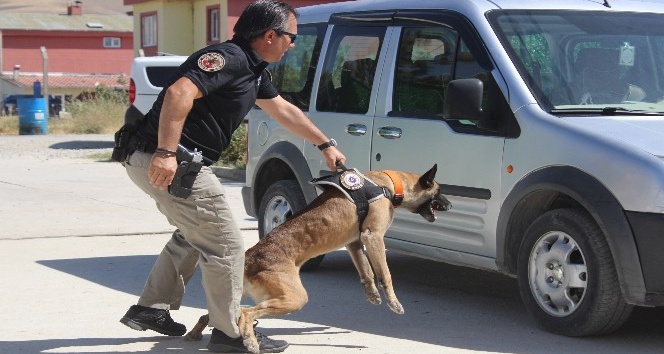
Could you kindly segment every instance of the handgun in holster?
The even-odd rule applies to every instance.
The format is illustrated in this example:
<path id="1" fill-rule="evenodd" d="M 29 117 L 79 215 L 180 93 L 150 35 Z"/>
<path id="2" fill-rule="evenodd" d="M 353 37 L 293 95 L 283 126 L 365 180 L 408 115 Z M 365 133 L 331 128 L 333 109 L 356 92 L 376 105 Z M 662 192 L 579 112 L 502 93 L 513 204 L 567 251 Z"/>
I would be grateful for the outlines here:
<path id="1" fill-rule="evenodd" d="M 186 198 L 191 194 L 194 182 L 203 165 L 203 157 L 202 152 L 195 150 L 193 152 L 178 143 L 176 155 L 178 166 L 172 182 L 168 189 L 169 193 L 174 196 L 182 198 Z"/>

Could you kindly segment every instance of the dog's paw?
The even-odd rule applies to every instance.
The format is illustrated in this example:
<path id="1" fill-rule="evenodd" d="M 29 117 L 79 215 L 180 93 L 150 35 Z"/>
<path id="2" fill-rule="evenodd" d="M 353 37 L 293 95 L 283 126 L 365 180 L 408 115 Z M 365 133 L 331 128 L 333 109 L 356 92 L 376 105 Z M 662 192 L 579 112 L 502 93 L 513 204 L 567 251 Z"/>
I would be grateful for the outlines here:
<path id="1" fill-rule="evenodd" d="M 186 341 L 201 341 L 203 337 L 202 334 L 203 333 L 194 333 L 194 331 L 192 331 L 188 333 L 182 338 Z"/>
<path id="2" fill-rule="evenodd" d="M 379 305 L 383 302 L 382 301 L 380 294 L 377 289 L 374 288 L 373 290 L 371 289 L 365 289 L 365 293 L 367 301 L 374 305 Z"/>
<path id="3" fill-rule="evenodd" d="M 258 342 L 256 338 L 254 337 L 243 337 L 243 342 L 246 348 L 249 353 L 258 354 L 259 354 L 260 350 L 260 347 Z"/>
<path id="4" fill-rule="evenodd" d="M 395 301 L 389 301 L 388 303 L 388 307 L 394 312 L 398 314 L 404 314 L 404 309 L 403 307 L 398 300 L 393 300 Z"/>

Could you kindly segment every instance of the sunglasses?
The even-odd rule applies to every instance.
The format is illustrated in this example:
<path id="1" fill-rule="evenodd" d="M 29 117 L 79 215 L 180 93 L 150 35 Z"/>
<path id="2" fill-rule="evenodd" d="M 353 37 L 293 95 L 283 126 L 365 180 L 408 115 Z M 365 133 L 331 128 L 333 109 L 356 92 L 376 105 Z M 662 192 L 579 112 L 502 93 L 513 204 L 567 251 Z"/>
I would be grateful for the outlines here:
<path id="1" fill-rule="evenodd" d="M 295 34 L 285 31 L 278 29 L 274 29 L 275 32 L 279 35 L 285 35 L 289 36 L 291 45 L 293 43 L 294 43 L 298 36 L 299 35 Z"/>

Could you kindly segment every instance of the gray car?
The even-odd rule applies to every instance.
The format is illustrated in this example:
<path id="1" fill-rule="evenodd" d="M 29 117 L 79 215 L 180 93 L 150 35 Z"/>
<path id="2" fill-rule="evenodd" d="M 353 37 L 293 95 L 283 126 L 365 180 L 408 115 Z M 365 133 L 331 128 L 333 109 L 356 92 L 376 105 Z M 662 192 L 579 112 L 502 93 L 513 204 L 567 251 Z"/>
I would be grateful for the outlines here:
<path id="1" fill-rule="evenodd" d="M 372 0 L 302 7 L 296 45 L 281 62 L 270 65 L 274 83 L 285 98 L 305 111 L 312 121 L 337 142 L 348 159 L 346 165 L 363 171 L 389 169 L 420 172 L 437 162 L 442 191 L 454 206 L 431 224 L 399 210 L 385 240 L 389 250 L 450 263 L 505 273 L 517 277 L 524 305 L 542 327 L 572 337 L 614 332 L 626 321 L 634 306 L 664 306 L 664 153 L 664 5 L 643 1 L 545 1 L 423 0 L 415 2 Z M 261 237 L 316 197 L 317 190 L 307 182 L 328 172 L 316 147 L 288 133 L 257 108 L 248 115 L 249 142 L 246 187 L 242 191 L 247 212 L 258 217 Z M 317 258 L 306 265 L 313 269 L 323 258 Z"/>

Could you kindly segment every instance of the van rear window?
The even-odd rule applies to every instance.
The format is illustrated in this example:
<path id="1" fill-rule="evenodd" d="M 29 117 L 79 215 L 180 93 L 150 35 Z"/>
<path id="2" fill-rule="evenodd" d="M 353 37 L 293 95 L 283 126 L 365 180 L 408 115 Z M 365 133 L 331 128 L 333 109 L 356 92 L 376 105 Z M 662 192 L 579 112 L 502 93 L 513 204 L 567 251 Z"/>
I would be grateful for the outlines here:
<path id="1" fill-rule="evenodd" d="M 175 73 L 179 66 L 154 66 L 152 67 L 147 67 L 146 72 L 148 79 L 151 85 L 158 87 L 164 87 Z"/>

